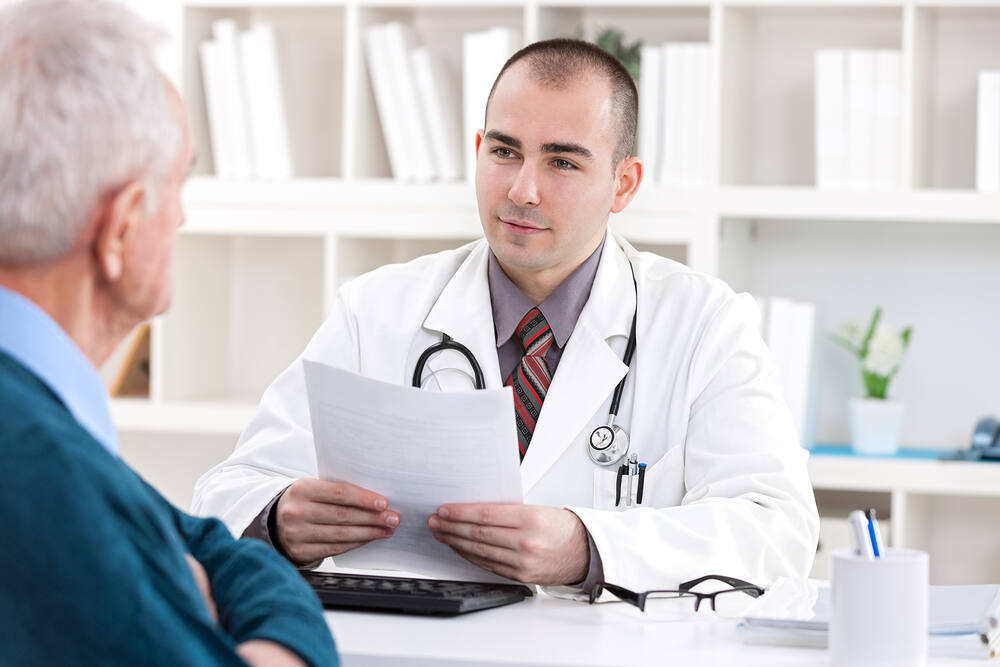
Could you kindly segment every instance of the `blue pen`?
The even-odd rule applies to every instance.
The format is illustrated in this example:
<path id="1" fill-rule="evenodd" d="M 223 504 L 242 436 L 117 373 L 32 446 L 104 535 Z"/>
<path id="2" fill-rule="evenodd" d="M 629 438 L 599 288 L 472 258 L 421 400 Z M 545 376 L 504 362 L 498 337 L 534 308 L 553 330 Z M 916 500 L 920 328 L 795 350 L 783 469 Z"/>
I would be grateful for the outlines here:
<path id="1" fill-rule="evenodd" d="M 873 508 L 868 508 L 865 512 L 868 522 L 868 531 L 872 547 L 873 554 L 877 558 L 881 557 L 883 551 L 883 547 L 880 533 L 878 527 L 876 516 L 876 510 Z"/>

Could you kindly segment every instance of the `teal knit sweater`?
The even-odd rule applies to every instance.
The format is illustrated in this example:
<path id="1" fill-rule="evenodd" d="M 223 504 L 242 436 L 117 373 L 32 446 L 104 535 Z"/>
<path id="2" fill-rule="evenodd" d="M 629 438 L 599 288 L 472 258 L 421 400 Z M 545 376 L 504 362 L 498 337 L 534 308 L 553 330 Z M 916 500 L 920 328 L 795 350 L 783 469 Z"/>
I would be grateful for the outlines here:
<path id="1" fill-rule="evenodd" d="M 290 648 L 311 665 L 338 665 L 335 647 L 316 597 L 293 568 L 264 543 L 253 540 L 234 540 L 219 520 L 195 518 L 176 509 L 118 458 L 114 457 L 81 427 L 52 392 L 19 363 L 0 351 L 0 559 L 0 665 L 243 665 L 234 648 L 249 639 L 268 639 Z M 206 568 L 219 614 L 219 624 L 212 621 L 184 557 L 189 552 Z"/>

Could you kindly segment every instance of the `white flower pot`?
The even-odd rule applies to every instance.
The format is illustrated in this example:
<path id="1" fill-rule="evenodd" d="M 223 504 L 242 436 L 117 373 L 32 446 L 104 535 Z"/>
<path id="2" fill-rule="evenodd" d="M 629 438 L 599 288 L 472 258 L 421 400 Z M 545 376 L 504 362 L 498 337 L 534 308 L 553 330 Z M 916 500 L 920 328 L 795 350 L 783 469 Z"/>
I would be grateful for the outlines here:
<path id="1" fill-rule="evenodd" d="M 850 426 L 853 450 L 859 454 L 882 455 L 892 455 L 898 451 L 904 408 L 903 403 L 887 399 L 851 398 L 849 406 Z"/>

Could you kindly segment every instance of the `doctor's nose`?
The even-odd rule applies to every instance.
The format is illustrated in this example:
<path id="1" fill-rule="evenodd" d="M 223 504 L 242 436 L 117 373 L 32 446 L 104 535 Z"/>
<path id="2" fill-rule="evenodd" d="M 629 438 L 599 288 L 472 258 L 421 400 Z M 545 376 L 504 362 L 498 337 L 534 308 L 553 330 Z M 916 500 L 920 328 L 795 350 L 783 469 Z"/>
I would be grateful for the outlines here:
<path id="1" fill-rule="evenodd" d="M 532 207 L 537 206 L 540 202 L 540 198 L 537 185 L 536 173 L 533 167 L 526 163 L 521 166 L 521 167 L 514 182 L 512 183 L 508 193 L 508 198 L 515 204 L 522 207 Z"/>

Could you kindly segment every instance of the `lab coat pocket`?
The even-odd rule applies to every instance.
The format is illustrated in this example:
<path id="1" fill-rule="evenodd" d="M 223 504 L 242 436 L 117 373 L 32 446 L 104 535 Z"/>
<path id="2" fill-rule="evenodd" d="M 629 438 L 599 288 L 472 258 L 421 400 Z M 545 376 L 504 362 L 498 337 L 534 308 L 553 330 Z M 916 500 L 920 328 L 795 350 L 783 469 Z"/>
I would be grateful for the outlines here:
<path id="1" fill-rule="evenodd" d="M 609 468 L 598 468 L 593 471 L 593 508 L 622 511 L 636 507 L 662 507 L 680 504 L 683 494 L 683 448 L 675 445 L 653 464 L 648 464 L 643 480 L 643 492 L 640 504 L 638 475 L 633 476 L 631 488 L 631 503 L 628 502 L 628 475 L 623 475 L 619 483 L 617 466 Z"/>

